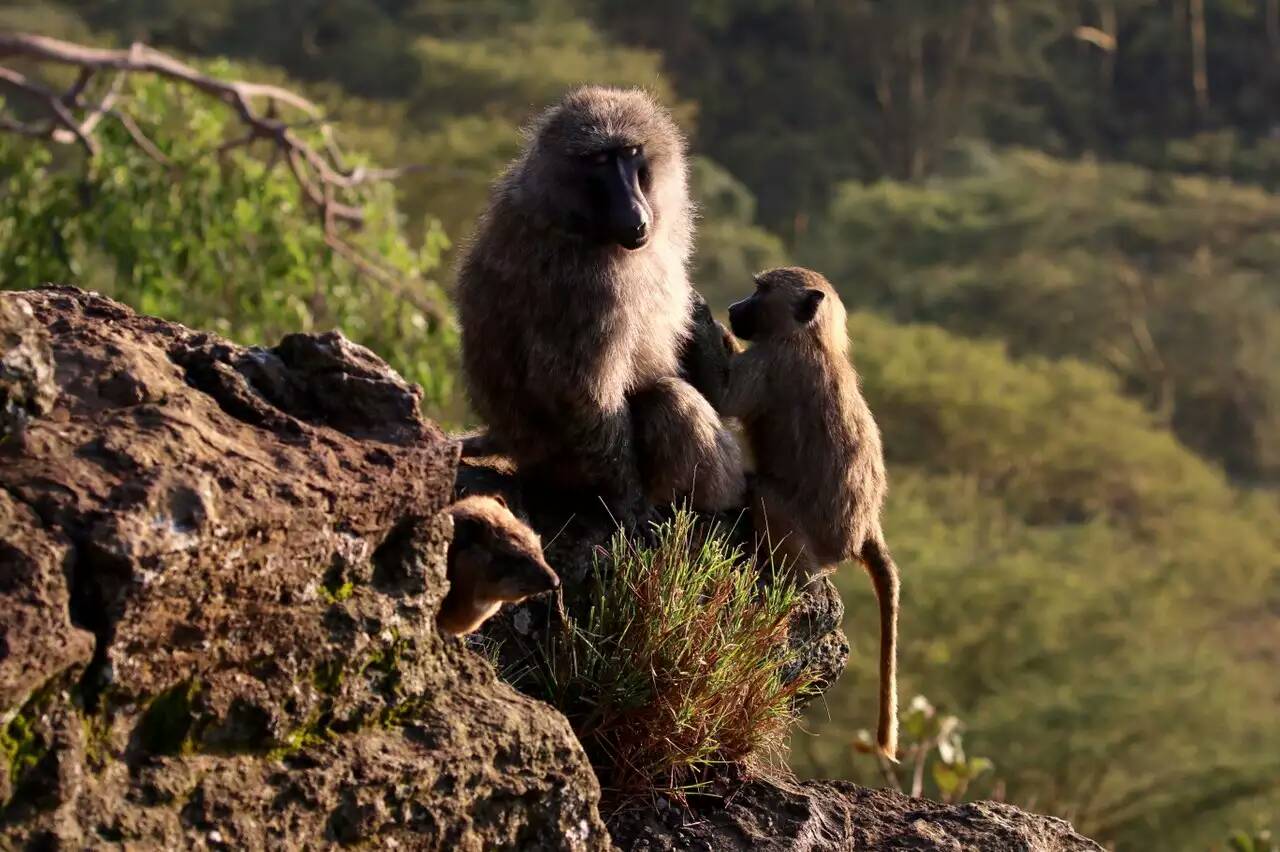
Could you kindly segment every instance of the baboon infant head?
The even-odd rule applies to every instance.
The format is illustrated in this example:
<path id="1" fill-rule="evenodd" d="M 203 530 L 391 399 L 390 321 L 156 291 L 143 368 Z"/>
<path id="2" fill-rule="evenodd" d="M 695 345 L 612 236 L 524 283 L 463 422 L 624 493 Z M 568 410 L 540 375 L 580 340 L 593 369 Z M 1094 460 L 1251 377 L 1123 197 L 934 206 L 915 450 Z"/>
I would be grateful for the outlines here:
<path id="1" fill-rule="evenodd" d="M 534 141 L 527 164 L 538 172 L 530 183 L 537 190 L 541 209 L 555 211 L 563 228 L 599 245 L 616 245 L 632 252 L 650 244 L 664 217 L 664 198 L 683 184 L 682 138 L 668 112 L 646 92 L 587 86 L 569 94 L 559 105 L 545 114 L 533 131 Z"/>
<path id="2" fill-rule="evenodd" d="M 799 335 L 821 334 L 832 327 L 843 331 L 845 319 L 844 310 L 832 286 L 822 275 L 807 269 L 796 267 L 786 267 L 767 271 L 755 276 L 756 289 L 752 296 L 730 305 L 729 314 L 732 331 L 740 339 L 754 341 L 781 339 Z"/>
<path id="3" fill-rule="evenodd" d="M 492 601 L 517 602 L 531 596 L 558 588 L 560 584 L 558 576 L 545 561 L 540 540 L 537 534 L 514 516 L 500 499 L 484 496 L 463 498 L 448 509 L 454 520 L 454 534 L 451 547 L 458 568 L 466 571 L 469 576 L 456 578 L 464 584 L 474 584 L 480 596 Z"/>

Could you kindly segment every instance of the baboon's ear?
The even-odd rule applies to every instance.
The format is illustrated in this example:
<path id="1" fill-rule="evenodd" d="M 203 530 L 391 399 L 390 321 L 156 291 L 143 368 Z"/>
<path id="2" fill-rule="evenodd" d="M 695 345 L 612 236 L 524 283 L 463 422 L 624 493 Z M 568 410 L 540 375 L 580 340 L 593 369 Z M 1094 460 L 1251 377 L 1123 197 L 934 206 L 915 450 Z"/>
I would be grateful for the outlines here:
<path id="1" fill-rule="evenodd" d="M 489 496 L 500 505 L 505 508 L 509 508 L 506 500 L 504 496 L 498 493 L 495 493 Z"/>
<path id="2" fill-rule="evenodd" d="M 800 324 L 805 325 L 809 323 L 814 319 L 819 306 L 825 297 L 825 293 L 820 290 L 806 290 L 800 300 L 795 305 L 795 317 Z"/>

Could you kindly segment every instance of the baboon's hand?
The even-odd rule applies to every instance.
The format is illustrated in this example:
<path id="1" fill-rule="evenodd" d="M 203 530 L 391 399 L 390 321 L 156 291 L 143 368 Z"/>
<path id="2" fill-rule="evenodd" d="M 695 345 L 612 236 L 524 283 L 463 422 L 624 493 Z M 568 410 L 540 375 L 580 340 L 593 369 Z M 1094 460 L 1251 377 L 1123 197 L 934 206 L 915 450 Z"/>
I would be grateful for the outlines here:
<path id="1" fill-rule="evenodd" d="M 681 371 L 685 379 L 719 412 L 729 379 L 730 362 L 738 350 L 736 342 L 723 324 L 715 319 L 704 299 L 696 293 L 692 311 L 691 334 L 681 354 Z"/>
<path id="2" fill-rule="evenodd" d="M 720 332 L 722 344 L 726 353 L 730 358 L 744 351 L 742 345 L 732 333 L 720 321 L 714 321 Z"/>

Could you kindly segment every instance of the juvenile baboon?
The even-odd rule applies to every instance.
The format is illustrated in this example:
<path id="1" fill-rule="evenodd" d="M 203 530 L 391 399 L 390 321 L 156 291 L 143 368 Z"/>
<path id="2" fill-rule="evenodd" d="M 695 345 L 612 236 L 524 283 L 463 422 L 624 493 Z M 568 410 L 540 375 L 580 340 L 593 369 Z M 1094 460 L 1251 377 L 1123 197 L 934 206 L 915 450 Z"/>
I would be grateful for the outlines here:
<path id="1" fill-rule="evenodd" d="M 653 471 L 664 460 L 693 461 L 700 471 L 696 480 L 723 483 L 739 492 L 698 494 L 713 509 L 741 500 L 741 475 L 730 472 L 739 456 L 726 454 L 722 425 L 710 406 L 689 405 L 682 393 L 653 392 L 658 382 L 679 376 L 679 353 L 689 333 L 691 291 L 686 272 L 692 233 L 683 140 L 669 114 L 643 91 L 587 87 L 573 91 L 536 121 L 524 150 L 493 187 L 490 204 L 460 265 L 457 292 L 465 376 L 472 403 L 489 428 L 487 444 L 500 447 L 516 461 L 522 474 L 560 486 L 593 490 L 619 517 L 633 518 L 647 489 L 639 478 L 638 459 L 644 459 L 655 480 L 687 482 L 682 472 Z M 632 415 L 671 424 L 671 432 L 635 434 Z M 649 412 L 648 406 L 671 406 L 668 410 Z"/>
<path id="2" fill-rule="evenodd" d="M 767 536 L 768 547 L 803 580 L 831 571 L 842 559 L 857 558 L 869 572 L 878 599 L 880 619 L 879 700 L 878 747 L 887 757 L 895 757 L 897 733 L 896 648 L 899 583 L 897 569 L 885 544 L 880 518 L 887 485 L 880 433 L 859 388 L 858 377 L 847 357 L 846 313 L 836 292 L 822 275 L 802 268 L 781 268 L 758 275 L 754 294 L 730 307 L 730 323 L 734 334 L 753 345 L 733 359 L 724 412 L 740 418 L 755 457 L 756 471 L 752 509 L 757 535 Z"/>
<path id="3" fill-rule="evenodd" d="M 454 532 L 448 552 L 447 571 L 450 587 L 437 616 L 437 625 L 454 636 L 475 631 L 506 602 L 518 602 L 530 596 L 559 588 L 559 577 L 546 563 L 538 535 L 512 514 L 501 497 L 471 496 L 457 501 L 447 510 L 453 518 Z"/>

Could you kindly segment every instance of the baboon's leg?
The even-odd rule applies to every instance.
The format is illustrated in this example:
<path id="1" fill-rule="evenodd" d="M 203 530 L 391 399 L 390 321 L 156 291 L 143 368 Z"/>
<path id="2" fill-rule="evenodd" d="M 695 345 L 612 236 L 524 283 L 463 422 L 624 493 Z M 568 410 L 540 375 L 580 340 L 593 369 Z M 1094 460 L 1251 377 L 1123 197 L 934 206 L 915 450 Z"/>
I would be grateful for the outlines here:
<path id="1" fill-rule="evenodd" d="M 557 491 L 587 493 L 600 501 L 613 519 L 624 526 L 632 527 L 642 520 L 647 510 L 638 474 L 630 413 L 624 405 L 616 411 L 603 414 L 592 410 L 584 410 L 576 415 L 568 410 L 561 410 L 555 419 L 547 418 L 537 419 L 537 411 L 531 409 L 523 441 L 512 448 L 521 477 Z"/>
<path id="2" fill-rule="evenodd" d="M 801 586 L 827 573 L 814 554 L 812 548 L 799 523 L 802 514 L 791 507 L 790 503 L 766 479 L 756 478 L 751 499 L 752 518 L 756 539 L 756 551 L 757 563 L 762 572 L 789 574 Z"/>
<path id="3" fill-rule="evenodd" d="M 692 385 L 676 377 L 662 379 L 631 398 L 640 474 L 647 497 L 654 503 L 667 503 L 688 496 L 694 508 L 704 511 L 720 511 L 743 505 L 745 481 L 741 451 L 735 437 L 723 424 L 711 405 Z"/>

